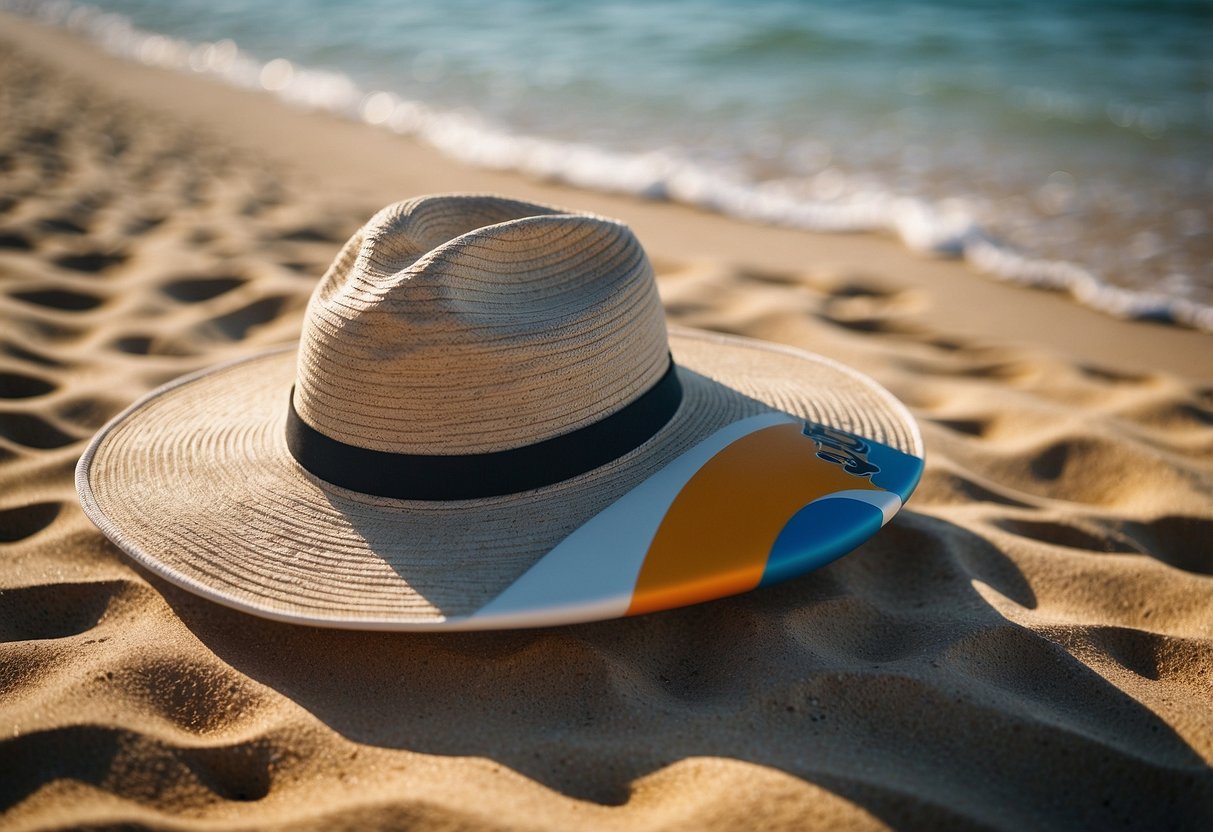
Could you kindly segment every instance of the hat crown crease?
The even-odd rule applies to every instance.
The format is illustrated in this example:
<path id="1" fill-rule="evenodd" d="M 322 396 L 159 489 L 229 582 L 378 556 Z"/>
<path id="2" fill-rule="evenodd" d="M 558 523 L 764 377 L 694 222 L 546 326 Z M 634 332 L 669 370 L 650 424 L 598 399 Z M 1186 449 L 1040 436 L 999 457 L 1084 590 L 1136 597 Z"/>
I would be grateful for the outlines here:
<path id="1" fill-rule="evenodd" d="M 621 223 L 589 215 L 566 213 L 550 207 L 488 197 L 429 197 L 388 206 L 350 239 L 318 286 L 309 305 L 298 356 L 295 405 L 300 417 L 317 431 L 349 445 L 394 453 L 436 455 L 489 453 L 534 444 L 606 418 L 638 398 L 661 378 L 668 365 L 668 337 L 651 267 L 635 236 Z"/>

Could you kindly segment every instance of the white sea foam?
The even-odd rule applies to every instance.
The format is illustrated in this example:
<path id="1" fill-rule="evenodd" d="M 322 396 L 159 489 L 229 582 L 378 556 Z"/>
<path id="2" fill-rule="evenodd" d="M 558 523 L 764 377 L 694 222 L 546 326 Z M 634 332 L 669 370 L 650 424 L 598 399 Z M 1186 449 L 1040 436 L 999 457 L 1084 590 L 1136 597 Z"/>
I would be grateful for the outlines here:
<path id="1" fill-rule="evenodd" d="M 1065 292 L 1084 305 L 1117 317 L 1169 321 L 1213 334 L 1213 306 L 1158 292 L 1135 290 L 1113 285 L 1079 263 L 1037 258 L 994 240 L 980 228 L 969 209 L 959 200 L 930 201 L 852 185 L 833 168 L 808 183 L 779 180 L 758 182 L 727 166 L 710 167 L 668 150 L 638 153 L 521 134 L 468 110 L 446 110 L 383 90 L 365 90 L 343 73 L 314 69 L 278 57 L 265 61 L 248 53 L 231 40 L 195 43 L 139 29 L 123 16 L 65 0 L 0 0 L 0 8 L 63 27 L 92 39 L 112 53 L 148 65 L 212 77 L 236 86 L 264 91 L 292 105 L 322 110 L 415 138 L 460 161 L 485 168 L 511 170 L 588 189 L 679 202 L 753 222 L 821 232 L 881 232 L 894 234 L 911 250 L 930 255 L 963 258 L 980 271 L 1003 281 Z"/>

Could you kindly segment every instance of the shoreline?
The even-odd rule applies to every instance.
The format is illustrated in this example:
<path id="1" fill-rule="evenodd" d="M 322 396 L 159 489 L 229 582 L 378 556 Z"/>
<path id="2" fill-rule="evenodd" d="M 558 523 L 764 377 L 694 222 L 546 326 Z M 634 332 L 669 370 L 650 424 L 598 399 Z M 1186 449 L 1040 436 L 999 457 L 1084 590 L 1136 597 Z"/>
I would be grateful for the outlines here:
<path id="1" fill-rule="evenodd" d="M 633 226 L 655 263 L 675 267 L 690 259 L 723 263 L 790 282 L 835 286 L 880 275 L 880 288 L 903 296 L 893 328 L 926 330 L 973 343 L 1032 347 L 1076 357 L 1099 367 L 1133 372 L 1168 371 L 1204 383 L 1213 382 L 1213 353 L 1210 335 L 1164 323 L 1116 319 L 1079 305 L 1061 293 L 1001 283 L 961 262 L 915 255 L 888 235 L 821 233 L 756 225 L 681 205 L 579 190 L 565 185 L 540 182 L 521 174 L 477 169 L 445 157 L 417 141 L 326 114 L 293 108 L 264 94 L 123 60 L 72 34 L 10 15 L 2 15 L 9 41 L 78 78 L 108 77 L 124 99 L 218 131 L 225 122 L 240 126 L 223 139 L 277 159 L 301 181 L 309 181 L 337 210 L 360 211 L 367 217 L 384 204 L 418 194 L 447 191 L 492 191 L 530 200 L 574 207 L 619 218 Z"/>
<path id="2" fill-rule="evenodd" d="M 1000 219 L 988 216 L 989 230 L 964 211 L 955 213 L 944 193 L 927 186 L 918 196 L 878 187 L 839 202 L 789 194 L 779 183 L 756 180 L 744 172 L 713 171 L 673 148 L 670 152 L 613 149 L 513 131 L 510 127 L 442 106 L 442 100 L 416 100 L 360 83 L 343 72 L 295 63 L 290 58 L 248 54 L 236 42 L 195 43 L 139 28 L 122 14 L 100 13 L 67 1 L 40 14 L 26 6 L 26 13 L 95 43 L 122 59 L 257 91 L 293 106 L 300 106 L 408 136 L 449 159 L 587 190 L 683 204 L 753 224 L 821 232 L 866 232 L 896 238 L 913 252 L 961 259 L 988 278 L 1015 285 L 1055 290 L 1074 302 L 1113 317 L 1168 322 L 1213 335 L 1213 307 L 1183 290 L 1182 272 L 1167 272 L 1161 263 L 1138 264 L 1132 287 L 1111 280 L 1090 267 L 1087 249 L 1099 249 L 1134 232 L 1132 228 L 1115 228 L 1117 221 L 1092 219 L 1064 251 L 1043 242 L 1054 233 L 1040 217 L 1035 231 L 1001 229 Z M 1202 213 L 1199 199 L 1185 213 L 1156 208 L 1154 219 L 1183 214 L 1189 229 Z M 1061 175 L 1052 194 L 1068 193 L 1073 181 Z M 1199 261 L 1202 243 L 1195 238 L 1187 255 Z M 1164 279 L 1169 291 L 1155 291 L 1149 278 Z M 1146 236 L 1135 243 L 1137 251 L 1146 251 L 1153 238 Z M 1002 194 L 1013 202 L 1024 197 L 1017 189 Z M 1138 160 L 1154 159 L 1149 149 L 1141 149 Z M 1001 161 L 993 158 L 980 167 L 1000 167 Z M 1154 176 L 1136 186 L 1148 190 Z M 1078 178 L 1092 180 L 1090 171 Z"/>

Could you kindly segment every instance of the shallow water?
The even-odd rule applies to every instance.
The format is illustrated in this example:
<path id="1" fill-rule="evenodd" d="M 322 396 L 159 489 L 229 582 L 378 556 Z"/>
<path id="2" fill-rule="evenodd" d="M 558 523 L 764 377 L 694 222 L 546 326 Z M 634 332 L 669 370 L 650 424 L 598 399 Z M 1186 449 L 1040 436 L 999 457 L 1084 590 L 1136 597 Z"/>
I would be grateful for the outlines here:
<path id="1" fill-rule="evenodd" d="M 586 4 L 553 0 L 462 1 L 427 4 L 376 0 L 253 2 L 249 0 L 104 0 L 98 8 L 65 2 L 3 4 L 85 32 L 132 59 L 210 74 L 420 137 L 449 154 L 482 165 L 528 171 L 589 187 L 689 202 L 748 219 L 816 229 L 890 230 L 914 248 L 962 256 L 995 276 L 1068 290 L 1078 301 L 1118 314 L 1174 320 L 1213 331 L 1213 10 L 1207 2 L 1096 0 L 931 0 L 910 4 L 887 0 L 853 2 L 678 0 Z"/>

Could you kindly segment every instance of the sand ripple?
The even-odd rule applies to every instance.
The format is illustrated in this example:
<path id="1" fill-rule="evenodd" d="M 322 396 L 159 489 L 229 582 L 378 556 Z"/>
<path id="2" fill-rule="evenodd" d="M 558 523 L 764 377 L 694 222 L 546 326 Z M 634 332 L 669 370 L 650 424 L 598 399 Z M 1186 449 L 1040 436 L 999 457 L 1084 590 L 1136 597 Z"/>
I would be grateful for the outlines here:
<path id="1" fill-rule="evenodd" d="M 919 299 L 870 277 L 777 273 L 720 263 L 659 263 L 662 294 L 679 323 L 766 337 L 828 353 L 870 372 L 912 405 L 923 424 L 931 460 L 911 508 L 858 552 L 802 580 L 707 605 L 630 620 L 553 630 L 440 636 L 336 633 L 261 621 L 196 599 L 137 570 L 82 517 L 70 471 L 93 430 L 145 390 L 187 371 L 295 338 L 310 288 L 361 213 L 334 213 L 282 171 L 219 137 L 125 104 L 0 43 L 0 803 L 8 829 L 47 829 L 113 825 L 165 829 L 292 828 L 647 829 L 859 827 L 1213 828 L 1213 394 L 1163 373 L 1136 375 L 924 331 L 913 319 Z"/>

